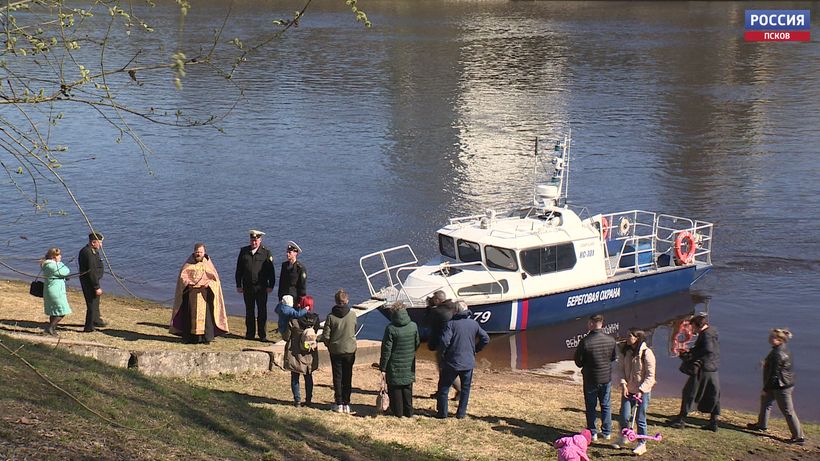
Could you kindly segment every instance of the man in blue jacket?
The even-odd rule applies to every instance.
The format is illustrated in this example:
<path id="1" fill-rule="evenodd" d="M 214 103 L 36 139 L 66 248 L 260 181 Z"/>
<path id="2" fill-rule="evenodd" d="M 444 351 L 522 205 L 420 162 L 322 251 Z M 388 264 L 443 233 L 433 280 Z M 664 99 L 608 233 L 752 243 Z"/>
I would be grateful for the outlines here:
<path id="1" fill-rule="evenodd" d="M 461 300 L 458 304 L 458 310 L 444 328 L 439 345 L 439 349 L 442 360 L 442 369 L 439 377 L 437 403 L 437 418 L 442 419 L 448 417 L 448 390 L 458 376 L 461 382 L 461 389 L 456 417 L 462 419 L 466 417 L 476 353 L 482 350 L 489 342 L 489 336 L 473 318 L 466 304 Z"/>

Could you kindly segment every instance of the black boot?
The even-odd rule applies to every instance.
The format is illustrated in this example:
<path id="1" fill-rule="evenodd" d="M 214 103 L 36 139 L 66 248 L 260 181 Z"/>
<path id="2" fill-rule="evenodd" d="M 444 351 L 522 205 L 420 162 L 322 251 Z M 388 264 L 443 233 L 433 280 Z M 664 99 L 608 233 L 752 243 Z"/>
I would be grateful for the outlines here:
<path id="1" fill-rule="evenodd" d="M 679 415 L 669 421 L 669 426 L 673 428 L 679 429 L 683 429 L 685 426 L 685 415 Z"/>
<path id="2" fill-rule="evenodd" d="M 709 430 L 713 432 L 717 432 L 718 430 L 718 416 L 713 414 L 714 415 L 711 415 L 709 423 L 706 425 L 702 426 L 702 429 L 707 430 Z"/>

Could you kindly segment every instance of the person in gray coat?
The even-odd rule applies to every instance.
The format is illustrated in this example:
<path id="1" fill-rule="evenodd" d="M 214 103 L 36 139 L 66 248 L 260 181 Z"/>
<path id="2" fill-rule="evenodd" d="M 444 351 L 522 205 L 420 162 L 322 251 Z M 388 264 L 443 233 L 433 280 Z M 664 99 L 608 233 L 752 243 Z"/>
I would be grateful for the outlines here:
<path id="1" fill-rule="evenodd" d="M 415 374 L 416 351 L 420 344 L 420 338 L 417 325 L 413 322 L 402 303 L 396 303 L 391 308 L 391 322 L 385 329 L 381 347 L 381 354 L 379 367 L 387 383 L 391 410 L 394 416 L 401 417 L 413 417 L 412 390 Z"/>

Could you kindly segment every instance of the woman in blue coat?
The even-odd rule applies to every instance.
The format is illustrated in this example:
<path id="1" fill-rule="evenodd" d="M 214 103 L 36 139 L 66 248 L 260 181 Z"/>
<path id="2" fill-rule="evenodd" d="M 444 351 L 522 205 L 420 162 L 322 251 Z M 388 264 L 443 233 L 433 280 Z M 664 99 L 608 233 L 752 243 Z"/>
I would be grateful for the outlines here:
<path id="1" fill-rule="evenodd" d="M 46 333 L 53 336 L 58 336 L 56 329 L 57 325 L 64 317 L 72 312 L 67 300 L 65 278 L 70 274 L 70 268 L 61 262 L 62 257 L 60 248 L 54 247 L 48 250 L 41 262 L 41 268 L 44 279 L 44 313 L 49 316 L 49 324 L 45 329 Z"/>

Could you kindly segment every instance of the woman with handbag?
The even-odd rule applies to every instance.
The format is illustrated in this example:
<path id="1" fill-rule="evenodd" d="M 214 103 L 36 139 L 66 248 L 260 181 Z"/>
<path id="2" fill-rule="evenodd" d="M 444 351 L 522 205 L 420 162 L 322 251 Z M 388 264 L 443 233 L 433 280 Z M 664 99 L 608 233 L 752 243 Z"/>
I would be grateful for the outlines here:
<path id="1" fill-rule="evenodd" d="M 412 417 L 414 412 L 412 401 L 412 386 L 415 379 L 415 361 L 416 351 L 420 344 L 420 338 L 417 326 L 410 318 L 403 303 L 396 303 L 391 308 L 391 323 L 386 327 L 381 348 L 381 355 L 379 367 L 383 378 L 387 385 L 391 411 L 395 417 Z"/>
<path id="2" fill-rule="evenodd" d="M 62 257 L 60 248 L 54 247 L 48 250 L 41 262 L 41 268 L 44 278 L 44 288 L 43 297 L 45 314 L 49 316 L 49 323 L 45 330 L 46 333 L 52 336 L 58 336 L 56 329 L 58 324 L 64 317 L 72 312 L 67 299 L 65 280 L 71 271 L 66 265 L 61 262 Z"/>

